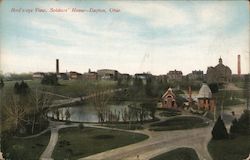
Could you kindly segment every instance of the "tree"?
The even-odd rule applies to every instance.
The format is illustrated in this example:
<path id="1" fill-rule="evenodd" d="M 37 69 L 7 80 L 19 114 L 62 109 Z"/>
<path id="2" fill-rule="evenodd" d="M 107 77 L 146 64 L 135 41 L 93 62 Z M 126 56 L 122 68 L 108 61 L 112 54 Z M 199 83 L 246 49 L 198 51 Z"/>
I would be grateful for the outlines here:
<path id="1" fill-rule="evenodd" d="M 244 98 L 246 99 L 247 103 L 246 105 L 248 110 L 250 110 L 250 108 L 248 108 L 250 105 L 250 74 L 246 75 L 245 74 L 244 81 Z"/>
<path id="2" fill-rule="evenodd" d="M 20 95 L 24 96 L 28 94 L 30 90 L 29 91 L 29 87 L 28 84 L 23 81 L 22 80 L 20 84 L 17 82 L 15 83 L 14 88 L 14 93 Z"/>
<path id="3" fill-rule="evenodd" d="M 230 133 L 233 134 L 248 135 L 246 134 L 250 135 L 250 112 L 249 110 L 245 110 L 241 116 L 238 120 L 236 119 L 235 118 L 232 122 L 232 124 L 230 128 Z"/>
<path id="4" fill-rule="evenodd" d="M 223 139 L 227 139 L 228 137 L 228 133 L 223 120 L 222 120 L 221 116 L 219 116 L 213 128 L 212 133 L 212 138 L 216 140 Z"/>
<path id="5" fill-rule="evenodd" d="M 19 87 L 20 89 L 19 84 L 17 81 L 14 86 L 14 92 L 15 94 L 19 94 L 19 89 L 20 91 Z"/>
<path id="6" fill-rule="evenodd" d="M 142 103 L 141 106 L 147 110 L 148 112 L 149 110 L 149 114 L 152 119 L 155 120 L 155 116 L 157 104 L 153 102 L 149 102 L 145 103 Z"/>
<path id="7" fill-rule="evenodd" d="M 52 100 L 52 99 L 51 95 L 46 94 L 43 92 L 38 92 L 36 88 L 35 92 L 31 92 L 29 97 L 30 97 L 31 102 L 30 104 L 31 108 L 32 108 L 30 113 L 29 120 L 31 121 L 32 125 L 31 130 L 31 134 L 33 134 L 35 129 L 35 127 L 39 127 L 39 131 L 40 130 L 44 127 L 42 127 L 47 120 L 46 120 L 43 110 L 51 104 Z"/>
<path id="8" fill-rule="evenodd" d="M 29 86 L 27 85 L 28 84 L 23 81 L 22 80 L 19 86 L 20 92 L 19 90 L 21 96 L 22 95 L 27 95 L 29 92 Z"/>
<path id="9" fill-rule="evenodd" d="M 8 98 L 4 97 L 2 104 L 3 107 L 2 118 L 3 116 L 2 120 L 3 130 L 10 130 L 15 131 L 18 129 L 23 126 L 23 122 L 28 122 L 25 120 L 25 116 L 28 112 L 28 108 L 20 102 L 20 97 L 16 95 L 8 94 Z"/>
<path id="10" fill-rule="evenodd" d="M 0 84 L 0 89 L 4 87 L 4 83 L 2 78 L 1 77 Z"/>
<path id="11" fill-rule="evenodd" d="M 209 88 L 210 88 L 212 93 L 217 93 L 219 91 L 219 87 L 218 83 L 211 83 L 210 85 L 209 83 Z"/>
<path id="12" fill-rule="evenodd" d="M 146 82 L 145 91 L 146 95 L 150 97 L 154 96 L 153 95 L 152 91 L 153 89 L 152 79 L 151 78 L 147 78 Z"/>
<path id="13" fill-rule="evenodd" d="M 117 82 L 117 86 L 120 87 L 122 87 L 122 79 L 120 78 L 118 78 Z"/>
<path id="14" fill-rule="evenodd" d="M 48 74 L 50 75 L 45 75 L 42 80 L 41 83 L 41 84 L 48 85 L 59 85 L 57 75 L 55 74 Z"/>
<path id="15" fill-rule="evenodd" d="M 107 105 L 107 104 L 112 96 L 113 96 L 112 92 L 110 92 L 106 89 L 105 88 L 101 89 L 102 88 L 96 88 L 94 93 L 93 93 L 90 95 L 94 98 L 92 98 L 92 102 L 97 112 L 98 116 L 98 121 L 102 123 L 108 118 L 106 113 L 107 113 L 108 110 Z"/>
<path id="16" fill-rule="evenodd" d="M 233 134 L 237 133 L 239 129 L 237 128 L 239 128 L 238 121 L 236 118 L 232 121 L 232 124 L 230 128 L 230 133 Z"/>
<path id="17" fill-rule="evenodd" d="M 135 77 L 133 84 L 134 87 L 138 89 L 142 88 L 143 86 L 143 82 L 141 78 L 139 78 Z"/>
<path id="18" fill-rule="evenodd" d="M 65 112 L 66 121 L 69 121 L 71 116 L 70 111 L 69 113 L 69 109 L 68 108 Z"/>

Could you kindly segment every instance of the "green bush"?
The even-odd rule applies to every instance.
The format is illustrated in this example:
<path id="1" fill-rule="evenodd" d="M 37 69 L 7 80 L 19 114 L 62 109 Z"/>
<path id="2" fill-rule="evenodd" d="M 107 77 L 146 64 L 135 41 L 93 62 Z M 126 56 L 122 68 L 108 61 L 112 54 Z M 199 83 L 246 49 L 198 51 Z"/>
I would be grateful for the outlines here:
<path id="1" fill-rule="evenodd" d="M 222 120 L 221 116 L 219 116 L 213 128 L 212 133 L 212 137 L 214 140 L 227 139 L 228 137 L 228 133 L 223 120 Z"/>
<path id="2" fill-rule="evenodd" d="M 55 74 L 48 74 L 50 75 L 45 75 L 42 80 L 41 83 L 41 84 L 48 85 L 59 85 L 57 75 Z"/>
<path id="3" fill-rule="evenodd" d="M 239 119 L 240 120 L 234 119 L 232 122 L 232 124 L 230 128 L 230 133 L 233 134 L 248 135 L 250 135 L 250 112 L 249 110 L 245 110 L 244 112 Z"/>
<path id="4" fill-rule="evenodd" d="M 79 123 L 79 126 L 78 124 L 79 129 L 84 129 L 84 127 L 83 123 Z"/>

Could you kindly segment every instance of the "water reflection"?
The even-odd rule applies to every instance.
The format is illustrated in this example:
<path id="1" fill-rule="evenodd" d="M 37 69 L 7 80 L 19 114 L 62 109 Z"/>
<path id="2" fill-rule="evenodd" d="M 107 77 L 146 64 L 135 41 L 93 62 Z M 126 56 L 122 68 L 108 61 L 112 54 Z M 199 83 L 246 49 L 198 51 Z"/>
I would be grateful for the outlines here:
<path id="1" fill-rule="evenodd" d="M 96 110 L 94 106 L 90 104 L 86 104 L 88 105 L 79 105 L 70 107 L 60 108 L 58 109 L 59 113 L 59 120 L 66 120 L 66 118 L 65 114 L 67 110 L 69 110 L 70 116 L 69 120 L 71 121 L 84 122 L 98 122 L 98 115 Z M 128 104 L 120 104 L 118 105 L 107 105 L 107 108 L 114 112 L 118 112 L 122 113 L 126 108 L 128 111 Z M 57 119 L 57 115 L 51 111 L 46 115 L 49 117 L 54 117 L 54 119 Z"/>

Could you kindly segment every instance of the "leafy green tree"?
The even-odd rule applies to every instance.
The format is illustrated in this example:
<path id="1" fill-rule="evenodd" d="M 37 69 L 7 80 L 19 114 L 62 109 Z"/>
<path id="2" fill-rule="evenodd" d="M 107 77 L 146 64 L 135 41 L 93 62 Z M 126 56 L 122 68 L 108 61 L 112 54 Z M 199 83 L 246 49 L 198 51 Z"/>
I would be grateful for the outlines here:
<path id="1" fill-rule="evenodd" d="M 223 120 L 222 120 L 221 116 L 219 116 L 213 128 L 212 133 L 212 138 L 215 140 L 223 139 L 227 139 L 228 137 L 228 133 Z"/>

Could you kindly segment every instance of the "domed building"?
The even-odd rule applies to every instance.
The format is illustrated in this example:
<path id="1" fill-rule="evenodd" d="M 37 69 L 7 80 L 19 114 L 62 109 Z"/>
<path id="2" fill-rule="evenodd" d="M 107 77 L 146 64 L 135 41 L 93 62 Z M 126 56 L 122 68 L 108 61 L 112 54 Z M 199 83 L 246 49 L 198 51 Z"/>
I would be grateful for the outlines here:
<path id="1" fill-rule="evenodd" d="M 212 96 L 212 94 L 211 90 L 207 84 L 205 83 L 203 83 L 201 89 L 200 87 L 199 93 L 197 97 L 197 103 L 198 109 L 201 109 L 213 111 L 215 107 L 215 100 Z"/>
<path id="2" fill-rule="evenodd" d="M 232 77 L 232 73 L 231 69 L 227 66 L 224 65 L 222 61 L 222 58 L 219 58 L 219 64 L 214 67 L 208 67 L 207 72 L 206 78 L 208 83 L 226 83 L 231 81 Z"/>
<path id="3" fill-rule="evenodd" d="M 211 90 L 207 84 L 205 83 L 203 83 L 202 86 L 199 91 L 198 97 L 201 97 L 212 98 L 212 94 Z"/>

